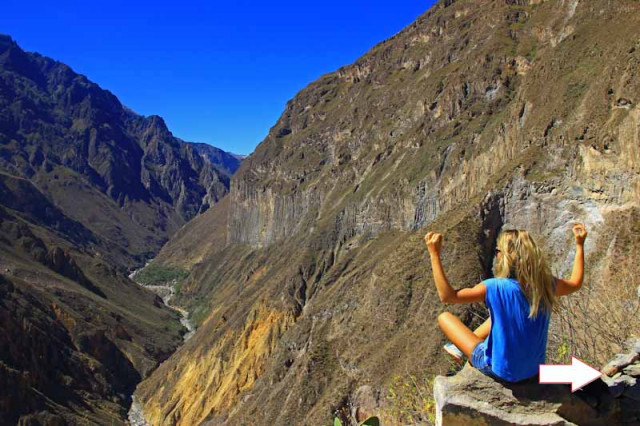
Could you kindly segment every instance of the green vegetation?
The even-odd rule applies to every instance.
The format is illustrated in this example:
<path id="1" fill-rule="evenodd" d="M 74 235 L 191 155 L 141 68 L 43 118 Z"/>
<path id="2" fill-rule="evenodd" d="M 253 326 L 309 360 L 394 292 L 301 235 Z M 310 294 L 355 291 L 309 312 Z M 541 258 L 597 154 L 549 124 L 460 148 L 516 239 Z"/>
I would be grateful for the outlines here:
<path id="1" fill-rule="evenodd" d="M 570 362 L 571 354 L 571 348 L 569 343 L 569 339 L 567 335 L 563 333 L 561 341 L 555 349 L 555 353 L 552 358 L 553 358 L 553 363 L 558 364 L 566 364 Z"/>
<path id="2" fill-rule="evenodd" d="M 394 374 L 392 382 L 388 387 L 389 394 L 387 398 L 389 404 L 386 412 L 400 424 L 435 424 L 435 401 L 433 395 L 433 383 L 436 375 L 424 375 L 421 379 L 412 374 L 408 374 L 403 376 Z"/>
<path id="3" fill-rule="evenodd" d="M 162 265 L 158 265 L 151 263 L 135 275 L 135 280 L 141 284 L 146 285 L 155 285 L 164 283 L 168 283 L 175 280 L 176 286 L 176 291 L 179 291 L 182 282 L 189 274 L 189 272 L 180 268 Z"/>
<path id="4" fill-rule="evenodd" d="M 537 40 L 532 37 L 521 43 L 520 48 L 521 49 L 526 52 L 524 55 L 531 63 L 536 57 L 538 48 Z"/>
<path id="5" fill-rule="evenodd" d="M 372 416 L 359 423 L 358 422 L 358 426 L 379 426 L 380 424 L 378 417 Z M 335 418 L 334 421 L 334 426 L 341 426 L 343 425 L 339 418 Z"/>
<path id="6" fill-rule="evenodd" d="M 209 307 L 201 304 L 195 310 L 191 312 L 190 317 L 191 322 L 197 326 L 199 327 L 204 321 L 207 317 L 209 312 Z"/>

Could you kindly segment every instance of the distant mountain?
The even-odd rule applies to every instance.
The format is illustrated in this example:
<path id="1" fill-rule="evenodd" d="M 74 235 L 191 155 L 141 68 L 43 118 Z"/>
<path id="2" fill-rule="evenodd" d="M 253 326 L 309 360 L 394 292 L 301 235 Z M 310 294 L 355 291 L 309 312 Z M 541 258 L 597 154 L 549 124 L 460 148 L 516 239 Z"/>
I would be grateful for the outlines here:
<path id="1" fill-rule="evenodd" d="M 227 176 L 230 177 L 240 165 L 241 160 L 245 158 L 246 156 L 230 153 L 206 143 L 192 142 L 187 142 L 192 145 L 197 152 L 214 165 L 222 172 L 226 172 Z"/>
<path id="2" fill-rule="evenodd" d="M 208 145 L 187 143 L 173 136 L 160 116 L 143 117 L 123 106 L 115 96 L 63 64 L 35 53 L 25 53 L 8 35 L 0 38 L 0 172 L 29 180 L 69 216 L 74 218 L 102 236 L 116 242 L 132 256 L 147 256 L 161 245 L 172 232 L 227 193 L 230 177 L 241 162 L 232 155 Z M 99 216 L 112 218 L 95 226 L 93 218 L 99 205 L 102 210 Z M 68 189 L 74 185 L 73 195 Z"/>
<path id="3" fill-rule="evenodd" d="M 161 117 L 137 115 L 111 94 L 64 64 L 38 54 L 25 52 L 8 36 L 0 35 L 0 360 L 0 424 L 84 423 L 87 418 L 102 424 L 122 423 L 135 384 L 170 354 L 181 341 L 182 327 L 177 313 L 165 307 L 157 297 L 127 279 L 127 272 L 150 258 L 177 229 L 227 195 L 230 179 L 241 160 L 216 148 L 183 142 L 171 134 Z"/>
<path id="4" fill-rule="evenodd" d="M 217 176 L 224 184 L 228 190 L 230 183 L 230 178 L 240 165 L 242 158 L 239 158 L 236 154 L 232 154 L 224 151 L 211 145 L 204 143 L 187 142 L 188 145 L 192 146 L 195 152 L 200 155 L 205 162 L 203 168 L 204 172 L 202 173 L 205 185 L 208 181 L 206 176 Z M 220 198 L 218 193 L 214 191 L 203 197 L 201 211 L 205 211 L 209 206 L 215 204 Z"/>
<path id="5" fill-rule="evenodd" d="M 240 160 L 242 160 L 248 157 L 248 155 L 235 154 L 231 154 L 235 157 Z"/>

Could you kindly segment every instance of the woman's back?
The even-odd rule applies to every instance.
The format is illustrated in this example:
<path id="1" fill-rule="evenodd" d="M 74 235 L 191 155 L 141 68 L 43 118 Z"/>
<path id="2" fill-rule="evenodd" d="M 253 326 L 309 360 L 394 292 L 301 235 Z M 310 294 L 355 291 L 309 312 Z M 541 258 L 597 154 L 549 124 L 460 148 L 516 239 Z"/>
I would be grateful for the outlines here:
<path id="1" fill-rule="evenodd" d="M 439 326 L 457 349 L 457 353 L 447 344 L 444 349 L 460 361 L 464 354 L 482 373 L 511 381 L 519 381 L 536 375 L 539 371 L 539 364 L 544 364 L 550 315 L 557 297 L 575 292 L 582 286 L 584 271 L 584 243 L 587 233 L 584 225 L 576 223 L 573 228 L 576 244 L 576 250 L 571 279 L 561 279 L 553 276 L 541 250 L 527 230 L 503 230 L 497 237 L 493 270 L 495 278 L 485 280 L 470 288 L 454 289 L 447 280 L 440 257 L 443 235 L 432 231 L 424 237 L 430 254 L 436 288 L 441 301 L 447 303 L 476 303 L 484 301 L 490 310 L 491 318 L 472 331 L 456 316 L 448 312 L 441 313 L 438 317 Z"/>
<path id="2" fill-rule="evenodd" d="M 544 364 L 547 341 L 548 328 L 550 316 L 548 310 L 541 310 L 535 318 L 529 318 L 530 305 L 517 280 L 510 278 L 493 278 L 482 281 L 486 287 L 485 301 L 491 316 L 491 330 L 486 343 L 486 350 L 485 354 L 493 372 L 500 377 L 509 381 L 519 381 L 533 376 L 538 373 L 539 364 Z"/>

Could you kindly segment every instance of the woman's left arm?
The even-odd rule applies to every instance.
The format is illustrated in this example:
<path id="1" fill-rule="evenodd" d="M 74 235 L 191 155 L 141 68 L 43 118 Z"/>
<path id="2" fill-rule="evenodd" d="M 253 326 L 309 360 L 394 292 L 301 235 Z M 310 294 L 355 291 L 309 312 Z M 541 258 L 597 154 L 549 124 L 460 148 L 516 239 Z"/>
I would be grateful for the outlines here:
<path id="1" fill-rule="evenodd" d="M 425 241 L 430 255 L 435 284 L 441 301 L 444 303 L 470 303 L 483 302 L 486 294 L 486 287 L 482 282 L 471 288 L 456 290 L 451 286 L 446 277 L 440 257 L 443 235 L 435 232 L 429 232 L 425 237 Z"/>

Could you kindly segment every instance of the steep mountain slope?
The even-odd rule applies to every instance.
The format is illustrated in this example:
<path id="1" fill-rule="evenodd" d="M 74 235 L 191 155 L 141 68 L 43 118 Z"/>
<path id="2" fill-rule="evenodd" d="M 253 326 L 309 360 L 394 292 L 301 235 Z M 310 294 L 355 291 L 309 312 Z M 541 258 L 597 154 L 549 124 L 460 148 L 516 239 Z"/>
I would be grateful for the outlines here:
<path id="1" fill-rule="evenodd" d="M 69 215 L 132 256 L 140 258 L 157 250 L 169 234 L 227 193 L 229 177 L 240 163 L 236 157 L 223 151 L 183 142 L 172 135 L 161 118 L 157 116 L 143 117 L 122 106 L 115 96 L 71 70 L 68 66 L 37 54 L 24 52 L 6 35 L 0 38 L 0 131 L 0 169 L 5 173 L 30 180 L 55 204 Z"/>
<path id="2" fill-rule="evenodd" d="M 355 413 L 361 395 L 387 421 L 393 422 L 393 401 L 387 391 L 395 375 L 442 373 L 448 367 L 441 354 L 442 335 L 436 328 L 436 315 L 445 308 L 437 299 L 422 238 L 432 228 L 445 233 L 444 263 L 453 284 L 471 286 L 490 274 L 495 233 L 505 225 L 529 229 L 539 237 L 558 275 L 567 273 L 572 259 L 570 221 L 584 221 L 591 232 L 587 252 L 592 281 L 619 279 L 610 252 L 626 265 L 637 262 L 640 188 L 639 110 L 640 5 L 637 1 L 521 0 L 444 0 L 399 33 L 377 45 L 352 64 L 320 77 L 296 94 L 266 138 L 232 178 L 228 203 L 217 205 L 181 230 L 160 252 L 159 261 L 188 268 L 192 274 L 182 286 L 178 302 L 199 315 L 198 333 L 137 388 L 147 418 L 154 424 L 251 424 L 257 417 L 265 424 L 328 424 L 335 411 Z M 471 321 L 470 307 L 447 307 Z"/>
<path id="3" fill-rule="evenodd" d="M 24 52 L 7 36 L 0 36 L 0 318 L 0 424 L 85 423 L 113 424 L 123 422 L 134 386 L 176 348 L 184 332 L 177 313 L 165 307 L 160 299 L 126 278 L 130 268 L 141 266 L 183 224 L 227 194 L 230 178 L 240 162 L 236 156 L 214 148 L 183 142 L 171 134 L 160 117 L 141 117 L 122 106 L 117 98 L 63 64 L 37 54 Z"/>

